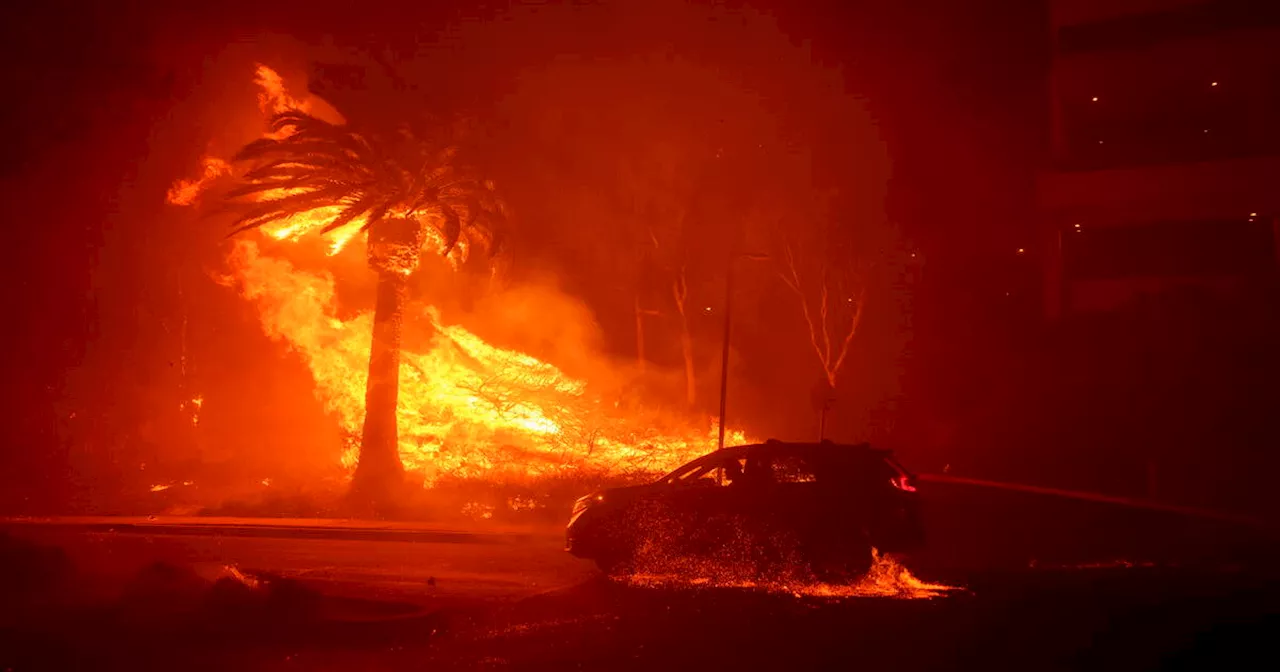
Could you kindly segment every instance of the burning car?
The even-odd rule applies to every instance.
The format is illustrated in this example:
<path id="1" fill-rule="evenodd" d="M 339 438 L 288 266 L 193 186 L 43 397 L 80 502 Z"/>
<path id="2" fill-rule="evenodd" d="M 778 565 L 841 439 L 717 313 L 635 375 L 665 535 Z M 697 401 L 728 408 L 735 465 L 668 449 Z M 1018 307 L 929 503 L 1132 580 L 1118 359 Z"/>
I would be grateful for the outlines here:
<path id="1" fill-rule="evenodd" d="M 886 451 L 863 444 L 769 442 L 726 448 L 693 460 L 651 484 L 603 490 L 576 500 L 566 532 L 566 550 L 577 557 L 594 560 L 607 574 L 627 571 L 651 555 L 695 557 L 735 554 L 763 570 L 767 564 L 794 560 L 807 564 L 820 579 L 864 573 L 872 561 L 874 548 L 883 553 L 908 551 L 924 545 L 918 494 L 911 474 Z"/>

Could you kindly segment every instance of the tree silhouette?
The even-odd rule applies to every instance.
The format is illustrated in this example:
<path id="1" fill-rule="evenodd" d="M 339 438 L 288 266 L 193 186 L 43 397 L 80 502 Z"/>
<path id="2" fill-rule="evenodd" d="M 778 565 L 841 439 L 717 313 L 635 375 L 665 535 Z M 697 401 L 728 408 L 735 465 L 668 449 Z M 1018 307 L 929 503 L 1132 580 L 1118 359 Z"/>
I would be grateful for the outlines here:
<path id="1" fill-rule="evenodd" d="M 402 321 L 408 278 L 418 267 L 422 248 L 431 239 L 443 253 L 465 256 L 474 249 L 492 254 L 498 247 L 497 235 L 507 210 L 489 181 L 480 179 L 473 170 L 457 165 L 457 146 L 434 140 L 406 125 L 382 134 L 344 124 L 333 124 L 298 110 L 286 110 L 272 117 L 268 136 L 245 145 L 232 159 L 251 166 L 226 196 L 238 213 L 232 235 L 310 213 L 334 213 L 320 233 L 355 225 L 368 235 L 368 262 L 378 279 L 360 455 L 351 490 L 358 503 L 379 508 L 391 502 L 404 474 L 399 456 L 396 411 L 398 399 Z"/>

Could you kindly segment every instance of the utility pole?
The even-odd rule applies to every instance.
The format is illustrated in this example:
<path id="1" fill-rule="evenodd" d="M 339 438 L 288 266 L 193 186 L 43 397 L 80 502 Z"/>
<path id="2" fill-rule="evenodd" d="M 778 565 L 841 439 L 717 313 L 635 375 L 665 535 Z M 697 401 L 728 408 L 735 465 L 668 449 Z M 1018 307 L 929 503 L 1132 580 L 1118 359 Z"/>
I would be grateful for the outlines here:
<path id="1" fill-rule="evenodd" d="M 731 331 L 732 280 L 734 265 L 732 258 L 726 272 L 722 347 L 718 434 L 718 450 L 723 450 L 725 442 L 727 399 L 727 389 L 729 358 L 729 347 Z"/>
<path id="2" fill-rule="evenodd" d="M 725 442 L 728 374 L 731 329 L 732 307 L 733 275 L 736 261 L 744 259 L 754 261 L 761 261 L 769 259 L 768 255 L 756 254 L 731 255 L 726 271 L 724 310 L 720 389 L 718 440 L 718 450 L 723 450 Z"/>

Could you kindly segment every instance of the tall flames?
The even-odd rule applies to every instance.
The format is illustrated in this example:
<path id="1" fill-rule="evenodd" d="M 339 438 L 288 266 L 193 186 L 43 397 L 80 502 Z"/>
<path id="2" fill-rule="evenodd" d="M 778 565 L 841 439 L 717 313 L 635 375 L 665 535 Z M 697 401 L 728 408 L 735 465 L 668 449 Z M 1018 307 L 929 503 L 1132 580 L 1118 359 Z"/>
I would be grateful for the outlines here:
<path id="1" fill-rule="evenodd" d="M 520 352 L 495 346 L 459 325 L 444 323 L 437 309 L 424 303 L 410 303 L 405 317 L 431 326 L 431 334 L 425 346 L 403 352 L 399 403 L 400 455 L 406 467 L 430 485 L 448 477 L 514 480 L 584 474 L 611 476 L 665 471 L 706 452 L 715 444 L 715 422 L 694 423 L 655 412 L 638 411 L 549 363 Z M 264 333 L 295 351 L 309 367 L 315 382 L 315 393 L 344 436 L 347 448 L 336 460 L 350 470 L 358 457 L 373 312 L 340 312 L 333 274 L 300 269 L 287 243 L 314 234 L 336 216 L 336 209 L 310 211 L 264 228 L 261 235 L 240 237 L 232 243 L 225 282 L 257 307 Z M 224 159 L 208 157 L 198 178 L 176 182 L 167 199 L 174 205 L 192 205 L 211 184 L 234 170 Z M 262 65 L 255 75 L 260 88 L 259 109 L 266 115 L 293 108 L 309 110 L 308 100 L 291 98 L 278 74 Z M 346 249 L 365 223 L 359 219 L 327 235 L 328 255 L 353 254 Z M 728 441 L 746 442 L 742 432 L 729 432 Z M 457 264 L 466 249 L 455 249 L 450 260 Z M 262 200 L 289 195 L 283 192 L 262 194 Z M 427 244 L 440 247 L 438 237 Z"/>

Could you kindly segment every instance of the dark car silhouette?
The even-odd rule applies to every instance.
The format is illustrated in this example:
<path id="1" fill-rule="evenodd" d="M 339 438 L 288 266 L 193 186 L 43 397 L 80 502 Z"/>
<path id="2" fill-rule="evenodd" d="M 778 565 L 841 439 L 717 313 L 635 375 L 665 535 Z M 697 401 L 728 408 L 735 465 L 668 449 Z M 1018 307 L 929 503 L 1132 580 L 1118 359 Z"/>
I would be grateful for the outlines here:
<path id="1" fill-rule="evenodd" d="M 727 448 L 698 458 L 655 482 L 639 486 L 609 489 L 576 500 L 566 532 L 566 549 L 575 556 L 595 561 L 606 574 L 629 570 L 641 555 L 659 553 L 665 558 L 733 553 L 750 555 L 757 567 L 791 558 L 807 563 L 820 578 L 865 572 L 872 560 L 872 547 L 882 552 L 908 551 L 924 545 L 918 498 L 912 475 L 893 458 L 890 451 L 870 448 L 869 444 L 789 443 L 772 440 L 765 443 Z"/>

